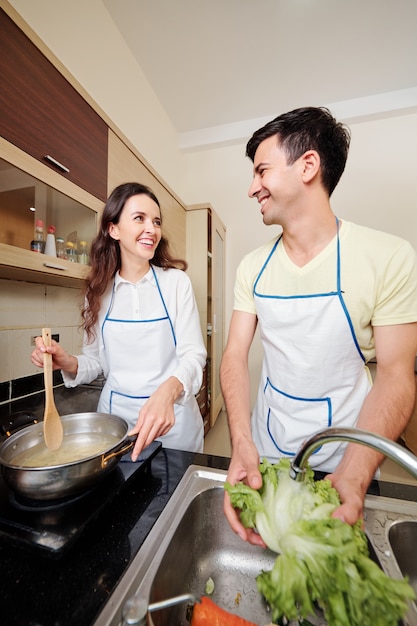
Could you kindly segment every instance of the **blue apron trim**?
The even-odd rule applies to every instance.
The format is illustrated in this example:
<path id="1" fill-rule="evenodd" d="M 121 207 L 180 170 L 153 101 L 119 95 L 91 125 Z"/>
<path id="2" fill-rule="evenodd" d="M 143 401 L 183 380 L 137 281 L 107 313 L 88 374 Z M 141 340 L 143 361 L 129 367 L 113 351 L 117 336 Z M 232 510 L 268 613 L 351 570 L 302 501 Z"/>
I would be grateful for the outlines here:
<path id="1" fill-rule="evenodd" d="M 152 265 L 151 266 L 151 267 L 156 283 L 166 314 L 170 324 L 171 330 L 173 337 L 175 347 L 177 344 L 176 337 L 173 325 L 170 317 L 168 311 L 165 301 L 163 297 L 157 277 L 154 269 Z"/>
<path id="2" fill-rule="evenodd" d="M 163 321 L 168 319 L 170 319 L 166 316 L 163 317 L 150 319 L 142 320 L 130 320 L 107 317 L 107 321 L 116 322 L 126 323 L 130 324 L 134 324 L 149 323 Z"/>
<path id="3" fill-rule="evenodd" d="M 256 290 L 257 285 L 269 261 L 276 249 L 282 237 L 282 234 L 277 240 L 274 245 L 269 254 L 262 267 L 254 284 L 253 291 L 253 295 L 257 295 L 260 297 L 276 297 L 274 296 L 261 296 L 263 295 L 257 293 Z"/>
<path id="4" fill-rule="evenodd" d="M 262 294 L 254 292 L 255 297 L 263 298 L 267 299 L 267 298 L 279 300 L 286 300 L 293 299 L 291 300 L 302 299 L 308 299 L 322 297 L 339 296 L 338 291 L 333 292 L 317 293 L 313 294 L 295 295 L 287 296 Z"/>
<path id="5" fill-rule="evenodd" d="M 160 322 L 168 319 L 170 325 L 171 331 L 173 338 L 175 348 L 177 344 L 173 323 L 171 319 L 164 299 L 161 290 L 155 271 L 152 265 L 150 265 L 155 281 L 166 315 L 165 317 L 162 317 L 145 320 L 126 320 L 115 318 L 111 318 L 109 315 L 113 302 L 115 294 L 115 280 L 113 283 L 112 292 L 110 301 L 109 306 L 101 327 L 101 333 L 103 345 L 105 350 L 104 330 L 104 326 L 107 321 L 122 323 L 143 323 Z"/>
<path id="6" fill-rule="evenodd" d="M 357 350 L 363 362 L 366 363 L 365 357 L 361 351 L 360 347 L 357 340 L 352 321 L 343 297 L 343 292 L 341 288 L 341 274 L 340 251 L 339 226 L 339 222 L 337 219 L 337 287 L 339 300 L 349 325 L 351 333 L 351 335 Z"/>
<path id="7" fill-rule="evenodd" d="M 292 452 L 284 450 L 285 449 L 280 448 L 273 435 L 270 428 L 270 421 L 271 409 L 268 410 L 267 423 L 267 430 L 271 440 L 273 444 L 279 452 L 285 455 L 290 457 L 294 457 L 296 453 L 297 452 Z M 323 446 L 319 446 L 312 454 L 312 456 L 320 451 Z"/>
<path id="8" fill-rule="evenodd" d="M 327 427 L 332 426 L 332 405 L 330 397 L 318 398 L 310 398 L 300 397 L 285 393 L 273 385 L 268 376 L 263 390 L 264 395 L 268 386 L 269 386 L 277 393 L 287 398 L 307 402 L 316 402 L 314 403 L 322 402 L 326 403 L 328 408 L 327 412 L 328 416 L 327 423 Z M 268 433 L 273 444 L 279 452 L 288 456 L 295 456 L 296 452 L 293 452 L 281 449 L 274 437 L 270 426 L 271 422 L 276 417 L 271 417 L 271 408 L 268 408 L 267 420 L 266 421 Z M 313 454 L 317 453 L 321 450 L 322 446 L 321 446 L 315 450 Z"/>
<path id="9" fill-rule="evenodd" d="M 337 253 L 336 276 L 336 282 L 337 286 L 336 291 L 321 293 L 284 296 L 264 294 L 257 292 L 257 286 L 259 281 L 279 243 L 282 238 L 282 234 L 276 241 L 262 267 L 254 284 L 253 291 L 253 295 L 260 298 L 281 300 L 298 299 L 303 299 L 319 297 L 327 297 L 336 296 L 338 297 L 348 323 L 353 341 L 357 351 L 364 363 L 366 363 L 365 357 L 361 351 L 358 341 L 356 337 L 352 321 L 343 297 L 343 292 L 341 288 L 341 270 L 340 255 L 339 220 L 336 216 L 337 236 Z"/>
<path id="10" fill-rule="evenodd" d="M 142 396 L 136 396 L 123 393 L 114 391 L 115 390 L 111 390 L 110 392 L 109 405 L 109 411 L 110 415 L 112 413 L 112 409 L 113 397 L 114 395 L 135 400 L 145 400 L 149 399 L 150 395 Z"/>
<path id="11" fill-rule="evenodd" d="M 265 393 L 268 386 L 270 386 L 273 390 L 281 395 L 290 399 L 308 402 L 326 402 L 328 406 L 328 422 L 327 426 L 330 427 L 332 423 L 332 417 L 331 398 L 327 397 L 320 398 L 314 397 L 311 398 L 291 395 L 286 393 L 273 385 L 268 376 L 263 390 Z"/>

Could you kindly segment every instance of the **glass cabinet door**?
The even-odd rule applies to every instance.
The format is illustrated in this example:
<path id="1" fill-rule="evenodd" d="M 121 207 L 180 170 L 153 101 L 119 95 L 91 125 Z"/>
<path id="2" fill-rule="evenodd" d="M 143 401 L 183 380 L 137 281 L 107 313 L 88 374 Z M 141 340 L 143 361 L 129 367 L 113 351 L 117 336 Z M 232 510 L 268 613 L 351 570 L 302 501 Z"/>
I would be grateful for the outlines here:
<path id="1" fill-rule="evenodd" d="M 45 239 L 49 225 L 55 226 L 55 236 L 63 238 L 65 242 L 69 239 L 78 242 L 83 240 L 90 244 L 96 233 L 97 225 L 97 212 L 84 205 L 4 160 L 0 158 L 0 243 L 6 244 L 29 250 L 34 236 L 36 222 L 42 219 Z"/>

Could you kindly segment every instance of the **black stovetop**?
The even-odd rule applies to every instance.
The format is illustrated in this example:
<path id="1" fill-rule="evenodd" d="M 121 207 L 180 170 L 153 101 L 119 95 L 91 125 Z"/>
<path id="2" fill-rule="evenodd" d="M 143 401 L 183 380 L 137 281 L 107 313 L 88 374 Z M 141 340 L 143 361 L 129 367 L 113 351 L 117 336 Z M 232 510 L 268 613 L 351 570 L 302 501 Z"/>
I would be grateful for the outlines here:
<path id="1" fill-rule="evenodd" d="M 0 478 L 0 536 L 15 544 L 41 551 L 53 557 L 60 557 L 100 515 L 105 515 L 106 509 L 121 491 L 126 488 L 133 476 L 149 470 L 151 461 L 162 447 L 159 442 L 153 442 L 141 455 L 137 462 L 131 463 L 129 457 L 124 457 L 112 471 L 97 485 L 77 497 L 58 502 L 37 502 L 21 500 Z"/>
<path id="2" fill-rule="evenodd" d="M 51 551 L 30 549 L 26 545 L 12 542 L 4 535 L 0 535 L 0 623 L 12 626 L 93 626 L 106 601 L 111 601 L 112 594 L 172 495 L 187 468 L 191 464 L 227 469 L 230 460 L 199 454 L 162 448 L 152 460 L 148 471 L 135 472 L 115 497 L 67 550 L 63 550 L 58 558 L 51 558 Z M 124 464 L 131 465 L 130 456 L 126 454 Z"/>

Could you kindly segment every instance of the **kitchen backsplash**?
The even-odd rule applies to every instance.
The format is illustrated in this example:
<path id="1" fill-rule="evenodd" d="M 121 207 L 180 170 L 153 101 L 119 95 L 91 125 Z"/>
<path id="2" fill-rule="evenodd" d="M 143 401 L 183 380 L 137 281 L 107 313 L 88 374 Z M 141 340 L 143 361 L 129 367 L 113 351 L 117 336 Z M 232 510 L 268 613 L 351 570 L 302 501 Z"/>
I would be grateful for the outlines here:
<path id="1" fill-rule="evenodd" d="M 81 351 L 82 333 L 79 328 L 82 297 L 80 289 L 38 284 L 9 280 L 0 280 L 0 373 L 0 404 L 16 398 L 19 394 L 32 393 L 42 382 L 43 374 L 41 369 L 35 367 L 30 360 L 30 355 L 33 349 L 32 338 L 40 334 L 43 327 L 50 327 L 53 335 L 59 335 L 59 341 L 67 351 L 76 354 Z M 54 379 L 55 384 L 60 381 Z"/>

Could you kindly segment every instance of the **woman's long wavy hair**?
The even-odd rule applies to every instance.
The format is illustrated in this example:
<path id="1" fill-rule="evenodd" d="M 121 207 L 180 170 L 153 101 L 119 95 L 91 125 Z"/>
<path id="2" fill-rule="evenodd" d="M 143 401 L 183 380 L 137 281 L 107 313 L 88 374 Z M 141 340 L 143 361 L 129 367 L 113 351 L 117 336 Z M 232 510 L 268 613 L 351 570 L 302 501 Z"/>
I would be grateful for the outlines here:
<path id="1" fill-rule="evenodd" d="M 81 312 L 82 318 L 82 325 L 90 342 L 95 336 L 94 327 L 97 322 L 101 303 L 101 298 L 107 289 L 110 282 L 121 267 L 121 258 L 119 242 L 111 237 L 109 233 L 110 224 L 117 224 L 125 204 L 130 197 L 137 195 L 147 195 L 160 207 L 160 203 L 150 188 L 142 184 L 134 182 L 129 182 L 117 186 L 110 195 L 105 205 L 101 219 L 100 229 L 91 246 L 90 259 L 91 270 L 87 278 L 84 291 L 85 295 L 85 303 Z M 170 253 L 168 240 L 162 235 L 151 263 L 164 269 L 173 268 L 187 270 L 187 264 L 184 260 L 174 258 Z"/>

